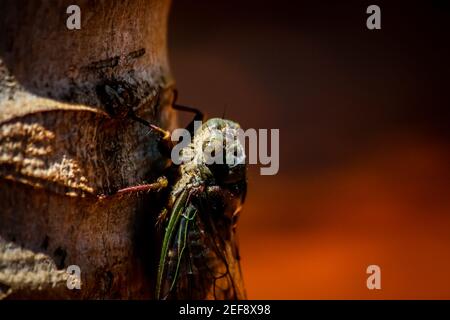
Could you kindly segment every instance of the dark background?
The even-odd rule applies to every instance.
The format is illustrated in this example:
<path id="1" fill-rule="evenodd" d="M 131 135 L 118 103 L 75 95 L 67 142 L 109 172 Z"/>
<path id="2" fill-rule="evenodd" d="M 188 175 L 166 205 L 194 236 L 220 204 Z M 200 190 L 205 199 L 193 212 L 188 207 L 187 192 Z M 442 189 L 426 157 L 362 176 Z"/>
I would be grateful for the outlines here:
<path id="1" fill-rule="evenodd" d="M 169 30 L 169 48 L 172 70 L 180 93 L 179 102 L 205 110 L 209 117 L 225 116 L 238 122 L 245 128 L 280 128 L 280 170 L 276 176 L 260 176 L 258 166 L 249 168 L 249 193 L 239 228 L 243 270 L 249 297 L 257 299 L 370 298 L 450 298 L 450 177 L 448 139 L 449 111 L 449 38 L 450 10 L 448 2 L 426 1 L 419 2 L 311 1 L 239 1 L 175 0 L 172 6 Z M 380 265 L 382 274 L 382 290 L 371 291 L 366 288 L 366 267 L 371 264 Z M 381 30 L 368 30 L 366 9 L 372 3 L 381 7 Z M 180 124 L 189 119 L 181 115 Z"/>

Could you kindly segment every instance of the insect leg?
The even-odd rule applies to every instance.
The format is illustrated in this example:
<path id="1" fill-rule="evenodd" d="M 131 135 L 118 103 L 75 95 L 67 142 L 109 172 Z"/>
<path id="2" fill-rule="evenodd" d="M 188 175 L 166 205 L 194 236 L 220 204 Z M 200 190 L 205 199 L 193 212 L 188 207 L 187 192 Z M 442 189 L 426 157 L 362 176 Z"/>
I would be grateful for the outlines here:
<path id="1" fill-rule="evenodd" d="M 138 185 L 124 188 L 119 190 L 114 194 L 112 195 L 122 195 L 131 193 L 135 193 L 143 191 L 145 192 L 154 191 L 159 191 L 164 188 L 168 187 L 168 181 L 166 177 L 163 176 L 158 178 L 156 182 L 149 184 Z"/>
<path id="2" fill-rule="evenodd" d="M 152 130 L 160 134 L 162 139 L 165 140 L 169 140 L 170 142 L 170 132 L 159 127 L 150 123 L 144 119 L 137 116 L 133 113 L 130 113 L 130 118 L 148 127 Z"/>
<path id="3" fill-rule="evenodd" d="M 150 123 L 144 119 L 141 118 L 137 116 L 132 112 L 130 112 L 129 117 L 133 120 L 138 122 L 149 128 L 153 131 L 158 133 L 159 134 L 161 138 L 160 142 L 160 151 L 163 155 L 164 156 L 170 158 L 172 147 L 173 149 L 173 143 L 170 137 L 171 135 L 172 134 L 168 131 L 163 129 L 162 128 Z"/>
<path id="4" fill-rule="evenodd" d="M 186 128 L 190 133 L 192 136 L 194 133 L 194 122 L 197 121 L 201 121 L 203 122 L 205 117 L 203 113 L 199 110 L 195 108 L 187 106 L 176 104 L 176 101 L 178 97 L 178 92 L 175 88 L 173 92 L 174 93 L 173 106 L 172 104 L 173 109 L 187 112 L 194 113 L 194 119 L 188 124 Z"/>

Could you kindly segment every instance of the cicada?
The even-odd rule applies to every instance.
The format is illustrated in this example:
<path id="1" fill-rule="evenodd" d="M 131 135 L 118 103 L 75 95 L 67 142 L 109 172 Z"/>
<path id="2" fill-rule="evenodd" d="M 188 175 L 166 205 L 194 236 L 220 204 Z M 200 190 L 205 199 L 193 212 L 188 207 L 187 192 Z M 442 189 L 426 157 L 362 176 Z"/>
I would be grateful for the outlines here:
<path id="1" fill-rule="evenodd" d="M 238 136 L 240 127 L 236 122 L 219 118 L 208 119 L 196 132 L 192 131 L 194 120 L 203 120 L 203 114 L 196 109 L 173 104 L 174 109 L 194 112 L 196 116 L 187 128 L 194 134 L 190 144 L 181 150 L 180 155 L 189 160 L 177 165 L 173 164 L 168 172 L 176 172 L 167 203 L 158 220 L 158 224 L 162 229 L 161 247 L 155 289 L 157 299 L 245 299 L 246 295 L 242 277 L 236 231 L 237 222 L 245 199 L 247 186 L 246 175 L 245 152 Z M 133 116 L 136 120 L 163 134 L 161 139 L 167 141 L 168 135 L 164 130 L 148 123 L 144 120 Z M 155 185 L 167 184 L 167 179 L 161 179 Z M 211 154 L 216 159 L 220 158 L 224 161 L 211 161 Z M 208 153 L 204 150 L 214 151 Z"/>

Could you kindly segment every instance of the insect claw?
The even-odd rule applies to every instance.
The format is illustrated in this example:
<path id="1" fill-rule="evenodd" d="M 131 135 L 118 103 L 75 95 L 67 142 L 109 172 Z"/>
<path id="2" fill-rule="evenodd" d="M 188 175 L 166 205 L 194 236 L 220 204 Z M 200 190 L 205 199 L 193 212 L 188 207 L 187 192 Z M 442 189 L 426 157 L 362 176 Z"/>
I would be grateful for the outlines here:
<path id="1" fill-rule="evenodd" d="M 149 124 L 149 127 L 162 135 L 162 139 L 166 141 L 170 140 L 170 132 L 163 129 L 155 125 L 151 124 Z"/>
<path id="2" fill-rule="evenodd" d="M 168 179 L 164 176 L 162 176 L 158 178 L 157 181 L 160 185 L 160 189 L 165 188 L 168 186 Z"/>
<path id="3" fill-rule="evenodd" d="M 159 127 L 155 125 L 150 123 L 146 120 L 139 117 L 132 112 L 130 112 L 130 118 L 146 126 L 160 134 L 161 134 L 163 140 L 168 141 L 170 141 L 170 132 Z"/>

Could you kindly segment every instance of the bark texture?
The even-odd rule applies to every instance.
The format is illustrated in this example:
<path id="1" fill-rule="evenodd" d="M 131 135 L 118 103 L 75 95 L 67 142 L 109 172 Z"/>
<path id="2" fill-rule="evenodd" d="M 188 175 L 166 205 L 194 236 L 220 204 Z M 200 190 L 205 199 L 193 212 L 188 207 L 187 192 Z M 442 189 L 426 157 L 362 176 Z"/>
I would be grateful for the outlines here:
<path id="1" fill-rule="evenodd" d="M 158 150 L 158 137 L 141 125 L 122 116 L 131 109 L 141 117 L 164 128 L 172 129 L 174 119 L 169 107 L 172 102 L 172 85 L 166 51 L 167 18 L 170 4 L 165 0 L 94 1 L 87 0 L 76 1 L 81 10 L 81 30 L 68 30 L 66 26 L 67 8 L 72 1 L 16 1 L 0 0 L 0 298 L 76 298 L 151 298 L 155 265 L 154 253 L 153 217 L 159 209 L 160 196 L 146 195 L 114 196 L 114 192 L 121 188 L 155 180 L 167 163 Z M 81 290 L 69 290 L 66 285 L 68 277 L 66 270 L 72 264 L 81 268 Z M 107 87 L 119 93 L 119 98 L 109 95 Z"/>

